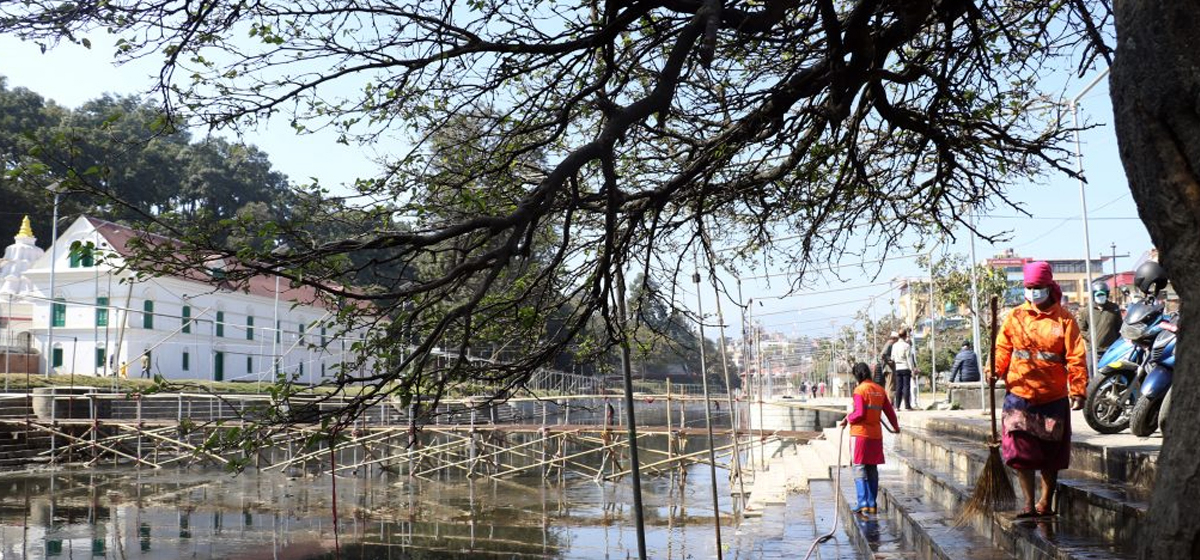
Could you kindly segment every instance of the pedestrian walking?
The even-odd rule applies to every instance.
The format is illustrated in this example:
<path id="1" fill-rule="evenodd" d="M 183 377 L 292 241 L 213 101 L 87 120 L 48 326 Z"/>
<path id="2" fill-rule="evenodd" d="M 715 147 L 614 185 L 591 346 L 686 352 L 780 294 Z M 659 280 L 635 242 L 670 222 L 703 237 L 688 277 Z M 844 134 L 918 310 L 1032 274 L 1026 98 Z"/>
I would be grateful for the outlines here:
<path id="1" fill-rule="evenodd" d="M 1103 356 L 1106 351 L 1120 336 L 1120 328 L 1122 324 L 1122 317 L 1119 307 L 1109 299 L 1110 292 L 1107 284 L 1102 280 L 1097 280 L 1092 283 L 1092 294 L 1091 303 L 1096 320 L 1095 331 L 1097 357 Z M 1090 349 L 1091 342 L 1090 337 L 1091 326 L 1088 311 L 1086 307 L 1080 310 L 1076 317 L 1084 344 Z"/>
<path id="2" fill-rule="evenodd" d="M 823 381 L 818 384 L 818 392 L 819 396 L 823 398 L 825 396 L 826 390 L 826 383 Z"/>
<path id="3" fill-rule="evenodd" d="M 911 392 L 911 386 L 913 375 L 918 373 L 915 362 L 915 355 L 909 340 L 910 333 L 908 328 L 901 328 L 898 333 L 898 338 L 892 345 L 891 359 L 894 364 L 895 370 L 895 382 L 894 403 L 897 408 L 903 403 L 905 410 L 913 410 Z"/>
<path id="4" fill-rule="evenodd" d="M 1026 301 L 1010 313 L 998 333 L 996 343 L 996 375 L 1004 379 L 1008 393 L 1005 398 L 1002 413 L 1003 432 L 1001 449 L 1005 464 L 1017 471 L 1019 484 L 1024 495 L 1024 510 L 1016 517 L 1025 518 L 1054 515 L 1052 507 L 1058 472 L 1069 466 L 1071 446 L 1070 410 L 1083 408 L 1087 382 L 1086 351 L 1078 325 L 1073 316 L 1061 306 L 1061 288 L 1054 282 L 1050 265 L 1045 262 L 1030 262 L 1023 268 Z M 1034 471 L 1041 472 L 1041 497 L 1035 504 Z"/>
<path id="5" fill-rule="evenodd" d="M 972 349 L 971 341 L 968 340 L 963 343 L 960 350 L 956 355 L 955 360 L 951 369 L 950 383 L 961 382 L 978 382 L 980 378 L 979 364 L 977 355 Z"/>
<path id="6" fill-rule="evenodd" d="M 851 370 L 858 383 L 853 394 L 853 411 L 843 420 L 842 425 L 850 425 L 853 445 L 852 462 L 858 500 L 854 512 L 861 514 L 877 514 L 877 501 L 879 478 L 877 465 L 885 463 L 884 451 L 882 441 L 882 416 L 886 415 L 895 432 L 899 432 L 899 424 L 894 410 L 885 390 L 871 379 L 870 367 L 865 363 L 859 362 Z"/>
<path id="7" fill-rule="evenodd" d="M 880 354 L 876 383 L 883 386 L 889 395 L 894 395 L 895 391 L 895 365 L 891 356 L 894 344 L 898 339 L 898 331 L 891 331 L 887 343 Z"/>

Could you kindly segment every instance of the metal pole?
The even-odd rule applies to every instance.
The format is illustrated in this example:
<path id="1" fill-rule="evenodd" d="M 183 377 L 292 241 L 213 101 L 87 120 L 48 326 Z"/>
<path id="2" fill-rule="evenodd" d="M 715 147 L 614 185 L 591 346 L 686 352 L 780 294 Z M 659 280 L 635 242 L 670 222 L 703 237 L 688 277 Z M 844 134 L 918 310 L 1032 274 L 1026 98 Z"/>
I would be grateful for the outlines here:
<path id="1" fill-rule="evenodd" d="M 1085 256 L 1084 262 L 1087 283 L 1085 289 L 1089 291 L 1093 281 L 1091 262 L 1090 239 L 1085 183 L 1082 177 L 1083 167 L 1079 126 L 1077 97 L 1070 105 L 1072 111 L 1075 130 L 1075 147 L 1080 197 L 1082 210 L 1083 221 Z M 1097 363 L 1095 317 L 1094 306 L 1089 295 L 1088 301 L 1079 303 L 1086 305 L 1089 322 L 1089 347 L 1088 358 L 1092 367 L 1091 371 L 1096 371 Z"/>
<path id="2" fill-rule="evenodd" d="M 710 282 L 714 291 L 718 320 L 720 325 L 719 336 L 720 352 L 722 363 L 723 376 L 726 387 L 726 398 L 734 444 L 732 457 L 733 475 L 737 479 L 739 487 L 739 495 L 744 499 L 745 493 L 739 445 L 739 435 L 738 431 L 739 415 L 732 396 L 732 387 L 727 358 L 725 325 L 721 303 L 721 298 L 717 286 L 715 269 L 713 265 L 711 252 L 706 251 L 706 257 L 708 261 Z M 668 411 L 671 409 L 668 402 Z"/>
<path id="3" fill-rule="evenodd" d="M 931 249 L 929 255 L 929 316 L 930 320 L 929 341 L 929 346 L 931 362 L 930 367 L 931 386 L 933 398 L 936 402 L 937 389 L 936 380 L 937 375 L 936 356 L 936 326 L 935 303 L 934 274 L 934 258 L 933 249 Z M 916 390 L 916 395 L 919 395 L 919 378 L 915 380 Z M 918 399 L 914 398 L 914 402 Z"/>
<path id="4" fill-rule="evenodd" d="M 5 346 L 5 384 L 4 388 L 5 392 L 9 392 L 10 357 L 13 342 L 12 337 L 12 324 L 13 314 L 12 309 L 13 293 L 8 293 L 8 310 L 6 327 Z M 28 363 L 26 360 L 26 370 L 28 367 Z"/>
<path id="5" fill-rule="evenodd" d="M 877 325 L 873 318 L 875 298 L 872 298 L 869 305 L 868 312 L 868 321 L 870 326 L 871 346 L 873 361 L 877 360 L 881 352 L 878 346 Z"/>
<path id="6" fill-rule="evenodd" d="M 60 195 L 58 189 L 60 182 L 55 182 L 48 188 L 54 191 L 52 225 L 49 299 L 51 304 L 48 324 L 47 343 L 47 367 L 46 374 L 50 375 L 53 370 L 54 335 L 55 287 L 55 278 L 57 247 L 57 230 L 59 199 Z"/>
<path id="7" fill-rule="evenodd" d="M 1078 179 L 1083 221 L 1085 256 L 1084 262 L 1087 282 L 1086 289 L 1090 289 L 1093 279 L 1091 261 L 1090 239 L 1088 209 L 1086 201 L 1085 182 L 1083 178 L 1083 164 L 1081 148 L 1081 137 L 1079 127 L 1079 101 L 1109 73 L 1109 69 L 1105 68 L 1100 74 L 1073 98 L 1069 102 L 1069 106 L 1072 112 L 1073 119 Z M 1089 296 L 1087 304 L 1089 323 L 1089 341 L 1090 345 L 1089 360 L 1092 367 L 1091 372 L 1096 370 L 1097 356 L 1095 351 L 1096 347 L 1094 307 Z"/>
<path id="8" fill-rule="evenodd" d="M 280 278 L 277 274 L 275 279 L 273 313 L 273 323 L 271 331 L 272 341 L 272 351 L 271 360 L 272 366 L 270 372 L 273 379 L 276 375 L 276 373 L 279 369 L 279 364 L 278 347 L 281 335 L 281 327 L 279 321 L 279 286 Z"/>
<path id="9" fill-rule="evenodd" d="M 752 441 L 752 405 L 749 397 L 750 391 L 750 351 L 746 315 L 749 304 L 745 302 L 742 291 L 742 282 L 740 276 L 735 275 L 737 290 L 737 295 L 740 312 L 741 338 L 743 352 L 742 357 L 743 370 L 742 374 L 743 382 L 741 389 L 743 397 L 746 403 L 746 425 Z M 753 468 L 753 454 L 751 449 L 747 457 Z"/>
<path id="10" fill-rule="evenodd" d="M 647 556 L 642 501 L 640 469 L 638 454 L 638 444 L 634 406 L 632 380 L 631 352 L 627 334 L 627 316 L 625 283 L 622 270 L 618 269 L 616 280 L 618 284 L 618 309 L 621 326 L 620 339 L 622 366 L 622 373 L 624 384 L 624 399 L 626 407 L 627 429 L 629 441 L 635 521 L 639 560 L 646 560 Z"/>
<path id="11" fill-rule="evenodd" d="M 700 278 L 698 258 L 694 253 L 693 259 L 696 269 L 692 277 L 693 283 L 696 288 L 700 360 L 702 383 L 705 405 L 705 420 L 707 432 L 709 463 L 711 482 L 711 494 L 714 511 L 714 525 L 716 541 L 716 556 L 718 560 L 723 560 L 719 499 L 717 486 L 715 445 L 712 425 L 711 410 L 711 403 L 706 368 L 704 319 L 700 289 Z"/>
<path id="12" fill-rule="evenodd" d="M 969 223 L 972 229 L 970 233 L 971 281 L 972 315 L 972 329 L 973 347 L 977 360 L 978 372 L 984 372 L 981 357 L 979 312 L 980 313 L 977 277 L 977 266 L 974 225 L 974 211 L 968 213 Z M 979 381 L 981 389 L 981 409 L 986 409 L 986 397 L 987 387 L 984 375 L 980 375 Z"/>

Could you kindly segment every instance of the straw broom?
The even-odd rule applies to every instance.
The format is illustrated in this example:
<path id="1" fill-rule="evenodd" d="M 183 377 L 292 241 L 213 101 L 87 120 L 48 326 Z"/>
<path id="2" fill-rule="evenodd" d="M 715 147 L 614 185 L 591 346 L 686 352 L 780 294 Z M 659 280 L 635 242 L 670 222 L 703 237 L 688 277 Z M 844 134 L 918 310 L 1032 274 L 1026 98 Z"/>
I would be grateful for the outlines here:
<path id="1" fill-rule="evenodd" d="M 983 469 L 977 481 L 972 495 L 958 515 L 956 523 L 962 526 L 972 517 L 1012 508 L 1015 504 L 1016 496 L 1002 459 L 1000 451 L 1000 439 L 997 427 L 994 385 L 996 378 L 996 342 L 998 327 L 998 297 L 993 295 L 990 302 L 991 328 L 990 381 L 988 385 L 992 434 L 988 442 L 989 454 Z"/>

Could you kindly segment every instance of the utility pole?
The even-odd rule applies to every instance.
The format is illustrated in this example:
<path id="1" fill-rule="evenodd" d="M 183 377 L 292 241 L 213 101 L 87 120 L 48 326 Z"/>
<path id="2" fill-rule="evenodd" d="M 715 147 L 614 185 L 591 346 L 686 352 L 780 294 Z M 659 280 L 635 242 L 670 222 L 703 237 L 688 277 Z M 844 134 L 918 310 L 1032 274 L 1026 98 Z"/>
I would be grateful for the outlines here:
<path id="1" fill-rule="evenodd" d="M 1120 255 L 1116 254 L 1116 246 L 1114 241 L 1110 246 L 1112 252 L 1111 254 L 1112 264 L 1113 286 L 1112 286 L 1114 290 L 1118 288 L 1117 284 L 1117 280 L 1118 268 L 1115 260 L 1119 257 L 1129 257 L 1128 253 Z"/>

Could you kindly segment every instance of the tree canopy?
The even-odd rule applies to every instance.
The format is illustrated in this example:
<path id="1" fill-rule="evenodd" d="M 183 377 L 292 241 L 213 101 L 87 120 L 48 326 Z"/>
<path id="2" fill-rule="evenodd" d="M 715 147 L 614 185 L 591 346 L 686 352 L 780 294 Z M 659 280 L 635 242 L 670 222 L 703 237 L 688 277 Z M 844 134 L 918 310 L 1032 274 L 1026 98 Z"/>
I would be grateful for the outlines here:
<path id="1" fill-rule="evenodd" d="M 1108 57 L 1105 3 L 1050 4 L 1027 1 L 982 6 L 970 1 L 892 2 L 653 0 L 623 2 L 369 1 L 348 5 L 332 1 L 191 3 L 183 0 L 73 4 L 34 1 L 0 7 L 0 30 L 38 42 L 85 41 L 89 31 L 104 31 L 117 38 L 118 58 L 163 57 L 158 89 L 171 122 L 235 128 L 285 118 L 299 133 L 331 127 L 347 142 L 385 148 L 380 175 L 362 178 L 348 197 L 321 198 L 284 222 L 234 218 L 209 227 L 163 223 L 163 230 L 193 243 L 196 258 L 223 251 L 253 263 L 246 273 L 278 272 L 337 298 L 377 303 L 389 320 L 363 348 L 388 366 L 358 380 L 403 395 L 481 376 L 513 384 L 588 336 L 600 352 L 633 331 L 617 317 L 617 276 L 641 274 L 671 292 L 684 285 L 684 260 L 695 251 L 710 265 L 741 270 L 752 256 L 791 270 L 798 290 L 806 272 L 844 254 L 883 253 L 909 236 L 953 235 L 967 224 L 961 209 L 1007 203 L 1006 186 L 1052 169 L 1068 170 L 1060 145 L 1070 131 L 1038 75 L 1066 55 L 1088 68 L 1096 56 Z M 377 277 L 369 289 L 349 289 L 364 265 L 351 256 L 367 252 L 403 273 Z M 469 349 L 494 338 L 510 341 L 510 358 L 483 366 L 466 359 Z M 270 242 L 230 250 L 212 242 L 226 233 Z M 193 264 L 174 255 L 146 254 L 164 272 Z M 119 195 L 82 175 L 78 187 Z M 444 351 L 460 358 L 435 364 L 429 357 Z M 343 320 L 352 321 L 359 308 L 344 305 Z"/>
<path id="2" fill-rule="evenodd" d="M 174 127 L 162 109 L 131 96 L 119 97 L 107 95 L 85 103 L 77 109 L 64 108 L 25 88 L 8 88 L 0 76 L 0 190 L 13 212 L 0 214 L 0 234 L 16 233 L 25 208 L 42 238 L 49 239 L 52 205 L 40 176 L 78 179 L 67 183 L 60 213 L 64 215 L 83 213 L 106 219 L 136 224 L 149 222 L 156 217 L 171 217 L 214 222 L 246 212 L 271 222 L 286 218 L 292 192 L 286 176 L 273 169 L 264 151 L 216 137 L 194 140 L 189 132 Z M 70 193 L 72 184 L 88 186 Z"/>

